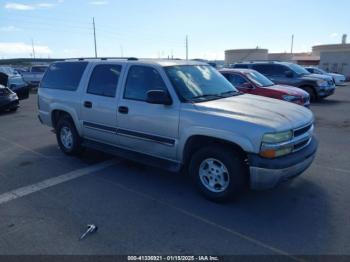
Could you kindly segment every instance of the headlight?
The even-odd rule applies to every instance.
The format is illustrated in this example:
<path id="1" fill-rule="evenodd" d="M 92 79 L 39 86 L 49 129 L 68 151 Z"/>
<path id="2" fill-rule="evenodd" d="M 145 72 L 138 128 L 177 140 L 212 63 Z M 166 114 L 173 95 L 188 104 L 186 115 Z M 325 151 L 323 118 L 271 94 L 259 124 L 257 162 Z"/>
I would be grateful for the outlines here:
<path id="1" fill-rule="evenodd" d="M 293 151 L 293 145 L 283 144 L 283 142 L 286 142 L 292 139 L 293 135 L 293 131 L 284 131 L 286 132 L 272 133 L 268 133 L 263 136 L 261 148 L 260 153 L 261 156 L 267 158 L 274 158 L 289 154 Z"/>
<path id="2" fill-rule="evenodd" d="M 290 95 L 286 95 L 282 96 L 283 100 L 290 102 L 294 101 L 299 100 L 299 97 Z"/>
<path id="3" fill-rule="evenodd" d="M 328 82 L 324 80 L 318 80 L 317 83 L 319 87 L 327 87 L 328 86 Z"/>
<path id="4" fill-rule="evenodd" d="M 274 143 L 278 143 L 290 140 L 292 138 L 293 134 L 293 132 L 291 131 L 284 131 L 286 132 L 272 133 L 266 133 L 263 137 L 262 141 L 263 143 L 267 143 L 271 144 Z"/>

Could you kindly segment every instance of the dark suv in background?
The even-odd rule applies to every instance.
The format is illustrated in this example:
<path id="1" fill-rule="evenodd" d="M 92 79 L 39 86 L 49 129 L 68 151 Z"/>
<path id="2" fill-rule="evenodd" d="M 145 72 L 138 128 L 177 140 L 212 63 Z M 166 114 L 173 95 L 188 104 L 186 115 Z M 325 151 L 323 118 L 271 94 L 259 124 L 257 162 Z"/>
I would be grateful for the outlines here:
<path id="1" fill-rule="evenodd" d="M 311 101 L 314 101 L 320 98 L 324 98 L 333 94 L 335 90 L 335 86 L 334 82 L 332 78 L 327 76 L 313 74 L 309 73 L 306 69 L 296 64 L 286 62 L 268 61 L 254 61 L 250 62 L 238 63 L 231 66 L 231 67 L 236 68 L 244 68 L 253 69 L 261 73 L 267 77 L 276 84 L 280 84 L 294 86 L 302 89 L 309 93 Z"/>

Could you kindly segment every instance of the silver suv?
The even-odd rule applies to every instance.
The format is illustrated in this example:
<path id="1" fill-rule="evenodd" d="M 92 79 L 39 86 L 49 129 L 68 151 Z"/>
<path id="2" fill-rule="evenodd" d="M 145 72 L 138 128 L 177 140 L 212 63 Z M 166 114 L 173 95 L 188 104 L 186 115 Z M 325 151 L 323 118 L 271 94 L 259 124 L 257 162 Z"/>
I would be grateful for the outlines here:
<path id="1" fill-rule="evenodd" d="M 304 107 L 273 99 L 241 93 L 211 66 L 198 62 L 167 60 L 107 59 L 81 59 L 54 63 L 50 66 L 41 83 L 38 93 L 39 119 L 44 124 L 53 127 L 56 133 L 58 143 L 63 152 L 69 155 L 77 154 L 85 147 L 93 148 L 150 165 L 165 168 L 172 171 L 180 171 L 183 167 L 192 176 L 200 191 L 211 200 L 223 200 L 237 194 L 248 185 L 254 189 L 267 189 L 299 175 L 311 165 L 317 151 L 317 143 L 313 135 L 313 113 Z"/>

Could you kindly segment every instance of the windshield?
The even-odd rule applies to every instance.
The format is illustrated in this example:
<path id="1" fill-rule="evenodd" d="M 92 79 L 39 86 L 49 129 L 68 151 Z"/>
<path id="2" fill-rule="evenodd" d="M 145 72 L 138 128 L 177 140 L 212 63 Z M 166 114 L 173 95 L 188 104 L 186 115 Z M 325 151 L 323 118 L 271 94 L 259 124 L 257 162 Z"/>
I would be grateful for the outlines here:
<path id="1" fill-rule="evenodd" d="M 15 70 L 11 69 L 13 68 L 7 67 L 0 67 L 0 72 L 10 75 L 14 75 L 16 74 Z"/>
<path id="2" fill-rule="evenodd" d="M 290 64 L 288 65 L 290 69 L 294 71 L 296 73 L 300 75 L 307 75 L 311 73 L 304 68 L 296 64 Z"/>
<path id="3" fill-rule="evenodd" d="M 8 79 L 10 85 L 12 84 L 21 85 L 25 84 L 25 83 L 22 77 L 10 77 L 9 80 Z"/>
<path id="4" fill-rule="evenodd" d="M 183 66 L 175 66 L 165 67 L 166 73 L 173 85 L 181 99 L 188 101 L 196 101 L 211 100 L 239 94 L 238 90 L 219 73 L 218 71 L 207 65 L 187 65 Z"/>
<path id="5" fill-rule="evenodd" d="M 251 81 L 255 84 L 260 87 L 264 87 L 273 86 L 274 84 L 272 81 L 260 73 L 256 71 L 254 72 L 250 72 L 247 74 L 246 75 L 250 81 Z"/>

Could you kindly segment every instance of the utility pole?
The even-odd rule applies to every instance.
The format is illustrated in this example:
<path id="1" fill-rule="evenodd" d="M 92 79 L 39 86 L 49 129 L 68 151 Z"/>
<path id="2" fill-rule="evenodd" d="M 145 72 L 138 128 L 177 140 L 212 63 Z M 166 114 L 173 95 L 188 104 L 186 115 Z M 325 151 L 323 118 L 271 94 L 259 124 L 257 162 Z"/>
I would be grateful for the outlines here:
<path id="1" fill-rule="evenodd" d="M 186 60 L 188 60 L 188 35 L 186 35 Z"/>
<path id="2" fill-rule="evenodd" d="M 291 46 L 291 54 L 293 54 L 294 42 L 294 34 L 292 35 Z"/>
<path id="3" fill-rule="evenodd" d="M 93 26 L 94 36 L 94 40 L 95 54 L 95 58 L 97 58 L 97 51 L 96 36 L 95 21 L 94 16 L 93 19 Z"/>
<path id="4" fill-rule="evenodd" d="M 35 59 L 36 58 L 35 53 L 34 43 L 33 39 L 31 39 L 32 45 L 33 58 Z"/>

